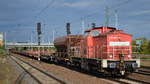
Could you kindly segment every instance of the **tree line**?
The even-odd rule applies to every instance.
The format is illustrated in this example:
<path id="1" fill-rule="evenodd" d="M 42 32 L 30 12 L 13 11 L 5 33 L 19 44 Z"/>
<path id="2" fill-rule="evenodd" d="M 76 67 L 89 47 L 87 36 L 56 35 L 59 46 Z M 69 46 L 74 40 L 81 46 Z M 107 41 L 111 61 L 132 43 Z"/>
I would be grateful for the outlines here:
<path id="1" fill-rule="evenodd" d="M 146 38 L 138 38 L 132 41 L 133 51 L 134 52 L 139 52 L 137 53 L 142 54 L 146 55 L 150 54 L 150 40 L 149 40 Z"/>

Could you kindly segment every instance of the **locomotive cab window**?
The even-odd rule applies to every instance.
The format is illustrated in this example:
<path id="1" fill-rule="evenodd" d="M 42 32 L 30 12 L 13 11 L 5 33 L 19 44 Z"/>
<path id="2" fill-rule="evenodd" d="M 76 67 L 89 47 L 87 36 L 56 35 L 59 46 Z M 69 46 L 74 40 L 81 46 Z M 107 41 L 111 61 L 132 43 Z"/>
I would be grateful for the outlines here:
<path id="1" fill-rule="evenodd" d="M 89 35 L 91 33 L 89 32 L 84 32 L 84 35 L 85 37 Z"/>
<path id="2" fill-rule="evenodd" d="M 100 31 L 94 30 L 92 32 L 91 30 L 91 35 L 94 36 L 98 36 L 100 33 Z"/>

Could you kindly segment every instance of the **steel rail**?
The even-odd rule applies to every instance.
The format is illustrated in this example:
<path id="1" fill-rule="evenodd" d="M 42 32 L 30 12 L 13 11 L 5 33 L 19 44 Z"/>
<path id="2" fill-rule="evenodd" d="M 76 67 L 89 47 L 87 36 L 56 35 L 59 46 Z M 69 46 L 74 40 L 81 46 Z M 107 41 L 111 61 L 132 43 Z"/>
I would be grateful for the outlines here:
<path id="1" fill-rule="evenodd" d="M 61 78 L 56 76 L 51 73 L 39 68 L 38 68 L 31 64 L 17 57 L 15 57 L 18 61 L 19 60 L 28 65 L 42 73 L 51 78 L 57 81 L 61 84 L 72 84 L 70 83 L 69 82 L 64 80 Z M 38 78 L 34 76 L 27 70 L 18 62 L 13 58 L 14 56 L 13 57 L 11 56 L 10 55 L 11 59 L 12 59 L 21 67 L 27 72 L 40 84 L 42 84 L 42 83 Z"/>

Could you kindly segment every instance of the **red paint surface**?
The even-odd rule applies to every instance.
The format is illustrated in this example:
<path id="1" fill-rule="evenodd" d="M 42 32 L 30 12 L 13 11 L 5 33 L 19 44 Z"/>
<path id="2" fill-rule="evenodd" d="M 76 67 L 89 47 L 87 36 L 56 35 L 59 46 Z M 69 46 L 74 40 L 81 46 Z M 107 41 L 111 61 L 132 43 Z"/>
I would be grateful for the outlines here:
<path id="1" fill-rule="evenodd" d="M 124 31 L 118 30 L 117 30 L 114 28 L 101 27 L 99 28 L 93 28 L 85 31 L 90 33 L 82 39 L 84 39 L 84 42 L 83 40 L 82 45 L 85 45 L 81 47 L 81 50 L 86 51 L 86 53 L 82 53 L 83 57 L 88 58 L 94 58 L 105 59 L 114 60 L 118 60 L 120 59 L 119 54 L 122 54 L 123 55 L 125 60 L 132 59 L 131 57 L 128 57 L 128 55 L 132 56 L 132 47 L 131 45 L 132 40 L 132 36 L 123 32 Z M 113 47 L 108 44 L 111 42 L 129 42 L 130 44 L 129 46 L 115 46 Z M 92 31 L 95 30 L 100 31 L 100 34 L 99 35 L 94 37 L 95 36 L 92 36 L 90 32 Z"/>

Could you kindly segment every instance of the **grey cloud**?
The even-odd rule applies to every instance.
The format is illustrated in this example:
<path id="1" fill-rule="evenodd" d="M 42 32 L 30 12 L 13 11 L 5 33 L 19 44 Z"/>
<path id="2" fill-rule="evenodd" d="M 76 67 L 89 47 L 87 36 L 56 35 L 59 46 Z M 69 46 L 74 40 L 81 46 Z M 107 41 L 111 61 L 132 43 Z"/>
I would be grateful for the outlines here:
<path id="1" fill-rule="evenodd" d="M 133 12 L 129 15 L 134 16 L 145 15 L 146 14 L 150 15 L 150 10 L 144 10 L 140 11 Z"/>

